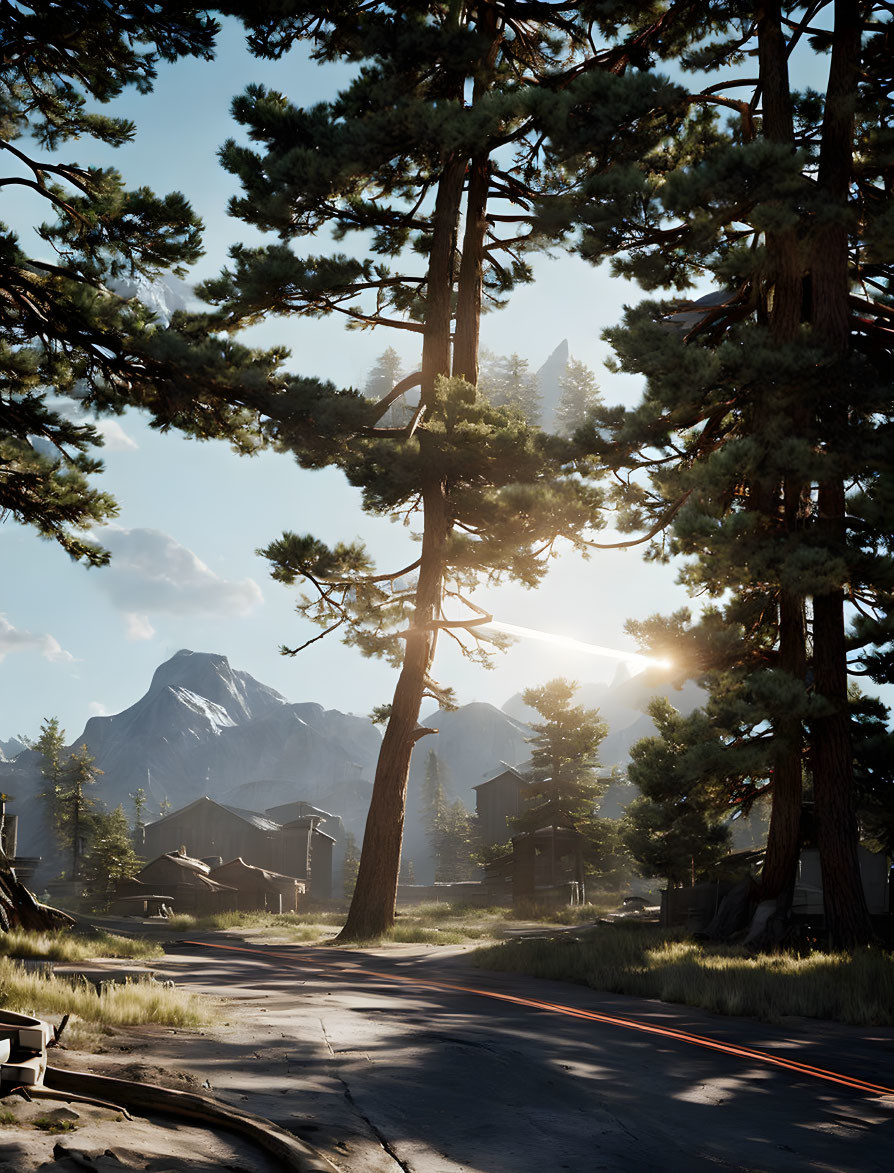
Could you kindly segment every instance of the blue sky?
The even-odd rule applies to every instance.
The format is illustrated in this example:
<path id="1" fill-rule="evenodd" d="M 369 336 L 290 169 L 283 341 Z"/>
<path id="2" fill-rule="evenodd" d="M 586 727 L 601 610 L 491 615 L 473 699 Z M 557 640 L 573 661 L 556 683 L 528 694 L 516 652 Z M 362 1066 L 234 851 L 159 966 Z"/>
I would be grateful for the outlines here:
<path id="1" fill-rule="evenodd" d="M 136 413 L 107 423 L 106 471 L 100 480 L 121 504 L 117 522 L 99 536 L 114 554 L 111 568 L 90 571 L 71 563 L 60 549 L 10 522 L 0 525 L 0 556 L 6 569 L 0 608 L 0 738 L 37 734 L 42 718 L 56 714 L 73 739 L 92 713 L 116 713 L 143 695 L 155 666 L 182 647 L 217 652 L 293 699 L 361 713 L 391 698 L 394 671 L 328 639 L 291 660 L 277 654 L 280 643 L 295 645 L 316 632 L 294 616 L 294 592 L 270 580 L 256 550 L 288 528 L 330 540 L 364 538 L 383 567 L 402 564 L 410 539 L 405 529 L 362 515 L 357 496 L 334 471 L 308 473 L 280 454 L 240 459 L 221 444 L 202 444 L 152 432 Z M 136 142 L 114 152 L 89 142 L 70 144 L 63 154 L 83 164 L 116 165 L 129 186 L 149 185 L 158 193 L 181 189 L 205 221 L 205 255 L 193 276 L 210 276 L 224 263 L 229 244 L 259 239 L 226 215 L 226 202 L 236 185 L 217 163 L 216 148 L 236 130 L 229 114 L 230 99 L 253 80 L 282 89 L 296 102 L 309 103 L 329 96 L 347 75 L 335 66 L 318 67 L 297 56 L 273 64 L 252 59 L 236 26 L 226 25 L 213 63 L 185 62 L 161 68 L 153 95 L 126 94 L 113 108 L 135 119 Z M 548 630 L 589 642 L 635 650 L 622 628 L 626 618 L 673 610 L 687 601 L 672 568 L 644 562 L 637 550 L 598 552 L 586 563 L 573 556 L 560 558 L 546 583 L 534 593 L 513 586 L 475 596 L 505 622 Z M 520 352 L 536 369 L 564 338 L 574 356 L 594 368 L 608 402 L 637 400 L 639 381 L 610 373 L 601 366 L 609 353 L 600 332 L 619 319 L 623 303 L 639 300 L 638 290 L 582 262 L 555 258 L 539 262 L 536 282 L 514 294 L 507 308 L 484 319 L 483 344 L 498 353 Z M 412 364 L 414 339 L 398 331 L 347 332 L 337 320 L 268 322 L 253 335 L 257 341 L 284 343 L 292 349 L 291 369 L 360 387 L 376 357 L 391 344 Z M 442 646 L 436 676 L 456 688 L 461 702 L 478 699 L 500 704 L 520 689 L 562 674 L 584 681 L 612 678 L 617 663 L 525 641 L 497 659 L 493 672 L 466 663 Z M 35 217 L 25 198 L 6 189 L 0 218 L 20 229 Z"/>

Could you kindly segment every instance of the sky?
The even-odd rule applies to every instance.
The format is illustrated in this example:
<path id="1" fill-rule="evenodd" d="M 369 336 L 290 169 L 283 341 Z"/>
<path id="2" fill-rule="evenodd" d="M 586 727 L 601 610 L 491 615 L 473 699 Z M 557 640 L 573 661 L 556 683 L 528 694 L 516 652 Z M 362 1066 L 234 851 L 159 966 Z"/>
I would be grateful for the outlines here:
<path id="1" fill-rule="evenodd" d="M 280 645 L 296 646 L 317 632 L 294 613 L 295 590 L 273 582 L 256 550 L 287 530 L 312 533 L 325 541 L 364 539 L 382 570 L 398 567 L 416 555 L 407 529 L 362 514 L 358 496 L 336 471 L 307 472 L 283 454 L 238 457 L 220 442 L 201 443 L 151 431 L 139 414 L 130 413 L 103 423 L 105 472 L 97 481 L 120 502 L 117 520 L 96 535 L 114 556 L 108 568 L 88 569 L 71 562 L 60 548 L 9 520 L 0 525 L 0 557 L 5 570 L 0 598 L 0 738 L 38 735 L 41 721 L 55 715 L 73 741 L 91 715 L 120 712 L 144 695 L 155 668 L 181 648 L 219 653 L 293 701 L 312 701 L 348 712 L 365 713 L 390 699 L 396 672 L 328 638 L 293 658 L 279 655 Z M 127 94 L 105 109 L 131 117 L 139 128 L 134 142 L 114 152 L 88 140 L 70 144 L 60 153 L 85 165 L 116 165 L 129 185 L 185 193 L 205 222 L 205 255 L 188 280 L 215 275 L 232 244 L 263 239 L 225 212 L 237 184 L 216 161 L 218 145 L 239 131 L 229 114 L 230 99 L 255 80 L 280 89 L 300 105 L 327 98 L 348 76 L 341 66 L 317 66 L 296 54 L 279 63 L 255 61 L 247 52 L 238 26 L 227 23 L 213 63 L 185 61 L 162 66 L 152 95 Z M 536 592 L 513 586 L 478 593 L 474 600 L 504 622 L 634 653 L 636 644 L 624 633 L 625 620 L 673 610 L 688 603 L 673 567 L 644 561 L 640 550 L 561 556 Z M 600 333 L 642 296 L 636 288 L 582 261 L 558 257 L 536 263 L 536 281 L 513 294 L 508 307 L 484 318 L 481 342 L 496 353 L 519 352 L 536 369 L 565 338 L 572 356 L 594 368 L 606 402 L 636 403 L 642 388 L 638 379 L 609 372 L 603 365 L 610 352 Z M 460 704 L 479 699 L 501 706 L 514 693 L 561 675 L 584 682 L 611 680 L 618 661 L 526 638 L 498 657 L 491 672 L 466 662 L 442 641 L 435 669 L 436 679 L 455 688 Z M 415 338 L 400 331 L 346 331 L 339 320 L 268 321 L 251 336 L 254 342 L 289 346 L 289 369 L 361 388 L 377 356 L 392 344 L 413 370 Z M 3 189 L 1 219 L 19 229 L 27 244 L 27 226 L 46 216 L 19 189 Z"/>

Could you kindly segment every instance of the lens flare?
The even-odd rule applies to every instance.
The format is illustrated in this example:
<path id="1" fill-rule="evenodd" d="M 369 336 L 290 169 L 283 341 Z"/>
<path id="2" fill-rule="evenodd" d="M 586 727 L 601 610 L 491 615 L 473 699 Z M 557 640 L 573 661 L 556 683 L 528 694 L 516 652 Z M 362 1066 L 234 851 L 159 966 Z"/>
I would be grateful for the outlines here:
<path id="1" fill-rule="evenodd" d="M 579 654 L 585 654 L 618 660 L 644 668 L 651 667 L 670 668 L 672 663 L 668 660 L 584 642 L 573 638 L 493 620 L 488 626 L 494 629 L 516 637 L 546 642 Z"/>

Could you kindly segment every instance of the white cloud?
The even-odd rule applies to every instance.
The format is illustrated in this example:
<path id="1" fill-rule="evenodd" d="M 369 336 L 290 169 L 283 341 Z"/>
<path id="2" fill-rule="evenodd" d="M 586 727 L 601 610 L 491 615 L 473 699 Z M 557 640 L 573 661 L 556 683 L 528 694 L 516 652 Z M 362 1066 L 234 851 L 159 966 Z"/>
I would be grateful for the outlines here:
<path id="1" fill-rule="evenodd" d="M 66 398 L 55 397 L 50 400 L 50 406 L 61 415 L 77 424 L 89 423 L 102 435 L 105 448 L 110 451 L 119 452 L 138 450 L 139 446 L 114 417 L 97 418 L 83 410 L 78 403 Z M 47 454 L 54 454 L 52 447 Z"/>
<path id="2" fill-rule="evenodd" d="M 139 445 L 125 431 L 119 422 L 113 419 L 90 420 L 96 429 L 104 437 L 104 445 L 107 450 L 119 452 L 139 450 Z"/>
<path id="3" fill-rule="evenodd" d="M 94 531 L 92 536 L 111 551 L 113 561 L 94 579 L 126 617 L 128 639 L 149 639 L 154 633 L 149 616 L 160 614 L 183 616 L 212 614 L 227 617 L 244 615 L 262 600 L 261 589 L 252 579 L 233 580 L 220 577 L 192 551 L 162 531 L 144 528 L 129 529 L 115 525 L 109 525 Z"/>
<path id="4" fill-rule="evenodd" d="M 133 612 L 127 612 L 125 618 L 127 627 L 126 638 L 131 641 L 141 641 L 151 639 L 155 632 L 147 615 Z"/>
<path id="5" fill-rule="evenodd" d="M 47 633 L 36 634 L 29 631 L 16 629 L 4 616 L 0 614 L 0 661 L 7 655 L 16 652 L 39 652 L 45 659 L 55 662 L 74 662 L 74 657 L 62 648 L 56 639 Z"/>
<path id="6" fill-rule="evenodd" d="M 102 716 L 109 715 L 109 710 L 103 702 L 99 701 L 90 701 L 88 707 L 88 712 L 90 716 Z"/>

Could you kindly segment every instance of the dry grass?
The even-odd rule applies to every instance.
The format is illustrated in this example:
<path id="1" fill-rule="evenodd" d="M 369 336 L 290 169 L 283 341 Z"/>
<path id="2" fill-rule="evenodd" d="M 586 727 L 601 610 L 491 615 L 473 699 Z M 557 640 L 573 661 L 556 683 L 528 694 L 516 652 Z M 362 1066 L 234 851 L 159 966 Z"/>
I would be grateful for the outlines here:
<path id="1" fill-rule="evenodd" d="M 894 957 L 878 949 L 863 949 L 851 954 L 814 953 L 804 957 L 780 954 L 750 956 L 740 949 L 704 945 L 676 938 L 662 930 L 621 926 L 602 926 L 573 939 L 518 939 L 475 952 L 473 962 L 484 968 L 522 972 L 534 976 L 580 983 L 592 988 L 697 1006 L 722 1014 L 743 1015 L 775 1023 L 790 1015 L 830 1019 L 854 1025 L 894 1025 Z"/>
<path id="2" fill-rule="evenodd" d="M 501 908 L 480 909 L 448 904 L 431 903 L 399 908 L 395 927 L 380 940 L 402 943 L 449 944 L 498 939 L 507 911 Z M 172 933 L 181 933 L 233 930 L 246 931 L 269 931 L 279 939 L 309 943 L 330 940 L 346 921 L 346 911 L 311 911 L 305 913 L 291 914 L 243 913 L 232 912 L 203 917 L 176 915 L 165 923 Z"/>
<path id="3" fill-rule="evenodd" d="M 147 960 L 161 956 L 163 951 L 160 945 L 141 938 L 129 938 L 102 932 L 87 935 L 74 933 L 69 930 L 38 933 L 13 930 L 7 933 L 0 933 L 0 956 L 28 959 L 42 959 L 56 961 L 81 961 L 100 957 L 139 960 Z"/>
<path id="4" fill-rule="evenodd" d="M 120 984 L 105 981 L 98 991 L 91 982 L 65 980 L 47 973 L 30 969 L 8 958 L 0 958 L 0 1007 L 40 1017 L 68 1014 L 75 1015 L 84 1022 L 101 1026 L 120 1026 L 151 1023 L 183 1027 L 198 1027 L 207 1017 L 207 1007 L 198 996 L 167 988 L 149 978 Z"/>
<path id="5" fill-rule="evenodd" d="M 484 907 L 436 902 L 398 907 L 396 925 L 381 938 L 372 939 L 367 943 L 412 943 L 447 945 L 501 940 L 507 928 L 520 921 L 567 925 L 591 923 L 617 904 L 617 895 L 589 904 L 555 909 L 535 904 L 513 911 L 502 906 Z M 205 916 L 176 915 L 165 921 L 165 927 L 175 934 L 229 930 L 270 932 L 281 940 L 311 943 L 331 940 L 345 922 L 347 912 L 343 911 L 311 911 L 295 914 L 251 913 L 229 912 Z"/>
<path id="6" fill-rule="evenodd" d="M 568 925 L 591 924 L 607 913 L 617 909 L 620 900 L 616 893 L 603 898 L 597 897 L 595 901 L 574 905 L 566 905 L 558 907 L 539 904 L 535 902 L 521 903 L 510 910 L 504 910 L 504 919 L 531 920 L 551 924 Z"/>
<path id="7" fill-rule="evenodd" d="M 343 912 L 312 911 L 304 914 L 248 912 L 227 912 L 198 917 L 186 914 L 173 915 L 165 923 L 165 928 L 176 934 L 213 931 L 274 929 L 277 935 L 289 940 L 306 941 L 319 940 L 331 937 L 344 922 L 345 916 Z"/>

